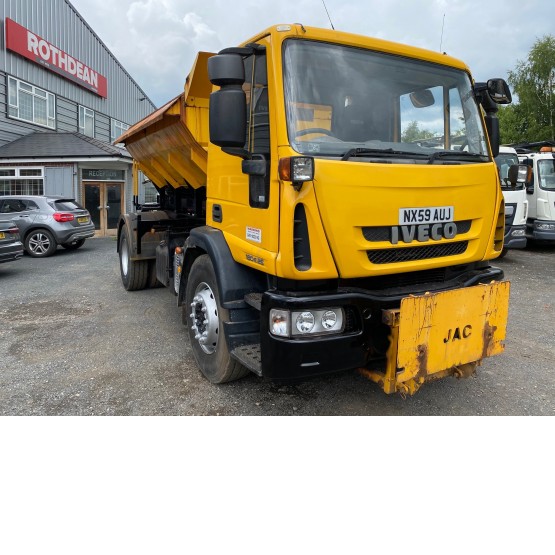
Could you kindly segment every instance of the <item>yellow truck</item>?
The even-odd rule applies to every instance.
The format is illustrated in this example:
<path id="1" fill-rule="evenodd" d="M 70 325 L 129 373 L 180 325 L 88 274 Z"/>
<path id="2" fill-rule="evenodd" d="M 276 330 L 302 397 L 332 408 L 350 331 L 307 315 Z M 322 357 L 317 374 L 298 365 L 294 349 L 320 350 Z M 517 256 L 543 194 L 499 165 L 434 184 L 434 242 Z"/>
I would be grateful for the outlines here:
<path id="1" fill-rule="evenodd" d="M 503 352 L 508 311 L 509 285 L 500 269 L 489 265 L 503 250 L 504 204 L 495 161 L 499 146 L 497 105 L 511 102 L 511 93 L 502 78 L 476 84 L 465 64 L 447 55 L 347 33 L 290 24 L 271 27 L 237 47 L 226 48 L 217 54 L 199 53 L 181 94 L 119 137 L 135 160 L 135 177 L 141 172 L 157 187 L 159 203 L 139 206 L 135 190 L 136 211 L 122 216 L 118 229 L 118 249 L 123 286 L 131 291 L 161 284 L 171 288 L 181 309 L 196 361 L 203 375 L 213 383 L 227 382 L 251 373 L 273 380 L 297 380 L 340 370 L 357 369 L 389 393 L 413 394 L 424 382 L 447 376 L 469 377 L 483 358 Z"/>

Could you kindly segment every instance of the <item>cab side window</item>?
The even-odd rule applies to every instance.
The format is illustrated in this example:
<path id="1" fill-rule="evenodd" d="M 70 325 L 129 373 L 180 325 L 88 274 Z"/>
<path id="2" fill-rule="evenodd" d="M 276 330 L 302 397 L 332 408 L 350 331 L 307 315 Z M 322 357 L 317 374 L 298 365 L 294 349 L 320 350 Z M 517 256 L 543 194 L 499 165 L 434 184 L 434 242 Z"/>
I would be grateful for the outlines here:
<path id="1" fill-rule="evenodd" d="M 254 158 L 263 156 L 267 163 L 266 176 L 249 176 L 249 205 L 258 208 L 265 208 L 269 207 L 270 161 L 270 143 L 269 104 L 266 55 L 258 53 L 247 57 L 244 61 L 245 67 L 245 82 L 243 86 L 247 99 L 247 134 L 245 148 L 252 154 Z"/>

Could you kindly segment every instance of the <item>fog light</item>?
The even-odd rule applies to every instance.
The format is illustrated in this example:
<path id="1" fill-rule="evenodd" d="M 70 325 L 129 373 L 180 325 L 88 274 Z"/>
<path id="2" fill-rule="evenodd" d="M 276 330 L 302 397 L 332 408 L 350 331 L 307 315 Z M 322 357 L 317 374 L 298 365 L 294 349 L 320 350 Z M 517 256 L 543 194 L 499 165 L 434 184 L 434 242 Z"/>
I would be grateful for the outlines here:
<path id="1" fill-rule="evenodd" d="M 516 229 L 511 232 L 511 235 L 514 237 L 524 236 L 525 234 L 525 230 L 523 229 Z"/>
<path id="2" fill-rule="evenodd" d="M 310 312 L 306 311 L 299 314 L 296 319 L 296 326 L 297 330 L 301 333 L 310 333 L 314 327 L 315 321 L 314 315 Z"/>
<path id="3" fill-rule="evenodd" d="M 290 316 L 289 312 L 284 310 L 272 309 L 270 312 L 270 333 L 277 336 L 288 337 L 289 335 L 289 328 Z"/>

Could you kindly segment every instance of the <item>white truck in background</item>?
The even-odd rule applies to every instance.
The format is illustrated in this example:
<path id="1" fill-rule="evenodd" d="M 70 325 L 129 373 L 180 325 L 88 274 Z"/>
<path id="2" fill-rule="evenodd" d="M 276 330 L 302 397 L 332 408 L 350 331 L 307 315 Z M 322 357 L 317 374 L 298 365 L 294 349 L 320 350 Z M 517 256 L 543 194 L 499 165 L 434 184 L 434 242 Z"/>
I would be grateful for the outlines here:
<path id="1" fill-rule="evenodd" d="M 520 164 L 525 164 L 531 169 L 526 185 L 529 207 L 526 230 L 526 235 L 529 240 L 555 242 L 555 141 L 544 141 L 540 142 L 513 145 L 517 152 Z"/>
<path id="2" fill-rule="evenodd" d="M 516 148 L 501 145 L 499 148 L 499 154 L 494 158 L 499 169 L 500 175 L 501 186 L 505 202 L 505 223 L 504 246 L 501 256 L 505 255 L 509 249 L 514 249 L 525 248 L 527 243 L 526 232 L 526 227 L 528 211 L 528 204 L 526 188 L 526 182 L 523 180 L 515 180 L 511 181 L 509 177 L 509 167 L 520 164 Z"/>

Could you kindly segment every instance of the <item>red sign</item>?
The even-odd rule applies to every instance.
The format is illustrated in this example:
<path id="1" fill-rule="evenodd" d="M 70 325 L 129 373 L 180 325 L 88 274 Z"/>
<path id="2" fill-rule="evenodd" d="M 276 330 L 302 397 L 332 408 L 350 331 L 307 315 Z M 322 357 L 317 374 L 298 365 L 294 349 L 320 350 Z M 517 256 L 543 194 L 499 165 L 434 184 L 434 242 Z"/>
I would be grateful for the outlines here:
<path id="1" fill-rule="evenodd" d="M 17 53 L 38 64 L 84 87 L 102 97 L 107 98 L 107 81 L 105 77 L 29 30 L 10 19 L 6 18 L 6 48 Z"/>

